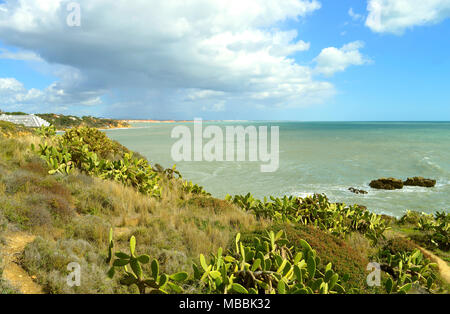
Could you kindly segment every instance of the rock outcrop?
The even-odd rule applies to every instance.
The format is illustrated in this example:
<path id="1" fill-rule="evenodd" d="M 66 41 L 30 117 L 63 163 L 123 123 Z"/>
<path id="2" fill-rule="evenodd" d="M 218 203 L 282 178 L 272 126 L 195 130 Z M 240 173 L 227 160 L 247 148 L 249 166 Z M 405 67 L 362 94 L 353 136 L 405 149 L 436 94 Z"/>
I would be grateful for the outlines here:
<path id="1" fill-rule="evenodd" d="M 370 183 L 370 187 L 375 189 L 394 190 L 398 189 L 402 189 L 404 185 L 403 181 L 398 179 L 392 178 L 380 178 L 382 179 L 375 180 Z"/>
<path id="2" fill-rule="evenodd" d="M 436 180 L 423 178 L 424 177 L 414 177 L 412 178 L 408 178 L 404 183 L 405 186 L 411 186 L 430 187 L 434 187 L 436 184 Z"/>
<path id="3" fill-rule="evenodd" d="M 351 186 L 348 190 L 353 193 L 358 194 L 368 194 L 368 192 L 363 190 L 357 189 L 352 187 Z"/>

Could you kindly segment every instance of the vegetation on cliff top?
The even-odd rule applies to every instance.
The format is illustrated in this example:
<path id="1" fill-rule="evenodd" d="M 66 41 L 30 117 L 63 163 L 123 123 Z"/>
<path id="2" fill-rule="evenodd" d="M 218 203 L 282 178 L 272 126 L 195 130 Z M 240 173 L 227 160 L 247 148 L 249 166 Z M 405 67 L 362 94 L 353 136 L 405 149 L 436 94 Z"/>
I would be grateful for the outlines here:
<path id="1" fill-rule="evenodd" d="M 66 115 L 50 113 L 45 113 L 43 114 L 34 114 L 37 116 L 47 121 L 57 129 L 62 130 L 81 127 L 98 128 L 102 129 L 113 128 L 122 128 L 129 127 L 129 124 L 125 121 L 87 116 L 80 117 L 72 115 Z M 0 114 L 15 115 L 28 115 L 27 113 L 21 112 L 4 112 L 0 110 Z"/>
<path id="2" fill-rule="evenodd" d="M 88 116 L 79 117 L 75 116 L 67 116 L 59 114 L 36 114 L 36 115 L 52 124 L 59 130 L 63 130 L 73 128 L 83 127 L 96 128 L 120 128 L 129 127 L 129 124 L 123 121 L 111 119 L 99 118 Z"/>
<path id="3" fill-rule="evenodd" d="M 25 129 L 13 135 L 15 126 L 7 124 L 0 128 L 0 157 L 0 245 L 4 245 L 2 235 L 21 230 L 37 235 L 36 240 L 27 246 L 21 257 L 21 266 L 49 293 L 127 293 L 150 292 L 270 293 L 403 293 L 417 290 L 423 292 L 445 292 L 448 287 L 441 281 L 435 266 L 413 246 L 404 244 L 403 239 L 383 231 L 389 226 L 398 225 L 358 207 L 330 203 L 325 196 L 319 197 L 256 201 L 249 195 L 220 200 L 212 197 L 199 186 L 186 182 L 175 169 L 162 169 L 108 138 L 100 131 L 86 128 L 74 129 L 60 136 L 46 129 L 36 133 Z M 367 287 L 367 261 L 378 261 L 383 267 L 381 287 Z M 67 265 L 72 262 L 80 263 L 83 271 L 81 287 L 70 287 L 66 285 Z M 5 282 L 0 280 L 0 288 L 5 292 L 14 292 Z M 157 189 L 158 193 L 149 193 L 145 186 Z"/>

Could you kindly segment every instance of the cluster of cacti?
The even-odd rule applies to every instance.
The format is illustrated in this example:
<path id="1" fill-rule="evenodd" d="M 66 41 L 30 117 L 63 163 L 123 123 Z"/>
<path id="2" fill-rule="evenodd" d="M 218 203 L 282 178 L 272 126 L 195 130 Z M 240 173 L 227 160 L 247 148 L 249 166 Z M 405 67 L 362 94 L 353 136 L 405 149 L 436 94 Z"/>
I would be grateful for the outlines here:
<path id="1" fill-rule="evenodd" d="M 150 294 L 165 294 L 169 292 L 182 293 L 184 289 L 179 285 L 188 278 L 188 274 L 185 272 L 181 272 L 170 275 L 165 274 L 160 272 L 159 268 L 159 264 L 157 260 L 152 260 L 150 263 L 150 257 L 144 254 L 140 255 L 136 255 L 136 240 L 134 236 L 129 241 L 130 253 L 128 254 L 121 252 L 113 252 L 114 246 L 111 230 L 107 262 L 113 264 L 108 273 L 109 278 L 113 278 L 118 271 L 121 275 L 120 282 L 122 285 L 131 286 L 136 285 L 138 288 L 140 293 L 143 294 L 147 293 L 148 288 Z M 144 265 L 146 265 L 150 264 L 151 273 L 147 274 L 144 270 Z M 112 256 L 116 257 L 114 261 L 112 261 Z"/>
<path id="2" fill-rule="evenodd" d="M 272 219 L 276 221 L 293 222 L 308 225 L 313 225 L 338 236 L 345 235 L 351 232 L 356 231 L 360 232 L 375 242 L 383 235 L 384 231 L 388 228 L 386 223 L 381 216 L 370 212 L 359 205 L 347 206 L 345 204 L 331 203 L 325 195 L 317 194 L 304 198 L 291 196 L 280 198 L 271 197 L 269 202 L 266 197 L 263 201 L 255 199 L 250 193 L 244 196 L 236 196 L 232 197 L 228 195 L 226 199 L 232 202 L 247 211 L 251 211 L 258 217 L 262 217 Z"/>
<path id="3" fill-rule="evenodd" d="M 417 225 L 417 229 L 426 233 L 428 241 L 437 247 L 441 249 L 446 251 L 450 250 L 450 213 L 440 212 L 436 212 L 433 219 L 420 218 Z"/>
<path id="4" fill-rule="evenodd" d="M 50 137 L 56 135 L 56 128 L 52 125 L 48 126 L 42 126 L 36 129 L 35 132 L 38 136 L 45 137 Z"/>
<path id="5" fill-rule="evenodd" d="M 180 172 L 176 169 L 176 164 L 175 166 L 174 164 L 172 168 L 166 168 L 166 169 L 159 164 L 155 164 L 153 167 L 153 170 L 165 176 L 168 180 L 177 179 L 182 179 L 182 176 Z"/>
<path id="6" fill-rule="evenodd" d="M 55 148 L 54 146 L 50 146 L 46 141 L 44 144 L 39 144 L 39 148 L 37 149 L 34 144 L 31 145 L 32 151 L 38 153 L 41 157 L 47 164 L 50 169 L 48 174 L 55 174 L 57 173 L 65 175 L 69 174 L 75 169 L 75 165 L 72 161 L 72 157 L 66 148 L 61 147 L 60 149 Z"/>
<path id="7" fill-rule="evenodd" d="M 401 224 L 417 224 L 421 218 L 424 219 L 429 220 L 433 220 L 433 216 L 432 214 L 428 214 L 415 211 L 407 210 L 406 213 L 397 221 Z"/>
<path id="8" fill-rule="evenodd" d="M 77 159 L 83 156 L 83 149 L 87 144 L 88 151 L 95 152 L 100 158 L 113 159 L 120 158 L 125 153 L 129 153 L 130 151 L 122 145 L 108 138 L 105 133 L 97 129 L 93 128 L 82 127 L 68 130 L 59 137 L 61 144 L 73 152 L 73 157 L 75 162 L 83 162 Z"/>
<path id="9" fill-rule="evenodd" d="M 94 175 L 104 179 L 114 180 L 122 183 L 126 185 L 135 187 L 139 192 L 154 196 L 160 196 L 161 190 L 158 184 L 159 178 L 158 174 L 154 172 L 146 160 L 133 158 L 133 153 L 125 153 L 122 159 L 115 161 L 111 161 L 103 159 L 99 160 L 95 153 L 89 155 L 85 163 L 82 164 L 82 170 L 91 175 Z"/>
<path id="10" fill-rule="evenodd" d="M 87 174 L 110 180 L 114 180 L 129 186 L 135 187 L 139 192 L 157 197 L 161 196 L 161 188 L 159 185 L 159 177 L 157 172 L 155 172 L 147 160 L 134 158 L 132 152 L 126 152 L 122 154 L 120 159 L 115 160 L 111 160 L 101 156 L 111 154 L 119 150 L 112 144 L 106 141 L 102 149 L 98 148 L 99 143 L 104 137 L 95 132 L 83 127 L 83 130 L 73 130 L 61 137 L 54 138 L 55 145 L 51 146 L 46 143 L 44 145 L 40 144 L 38 149 L 32 146 L 33 151 L 36 151 L 47 163 L 50 169 L 49 173 L 69 174 L 72 170 L 76 168 Z M 91 139 L 88 144 L 83 138 L 78 135 L 81 134 L 97 134 L 98 141 Z"/>
<path id="11" fill-rule="evenodd" d="M 300 250 L 292 247 L 282 231 L 275 233 L 271 231 L 262 237 L 256 237 L 251 245 L 245 246 L 240 239 L 240 234 L 236 235 L 235 248 L 226 255 L 222 255 L 223 252 L 220 248 L 217 254 L 208 259 L 200 254 L 200 266 L 194 265 L 194 279 L 198 280 L 204 285 L 206 292 L 225 294 L 229 293 L 250 294 L 312 294 L 316 293 L 325 294 L 347 293 L 341 284 L 349 278 L 340 278 L 338 274 L 333 271 L 331 262 L 323 270 L 319 269 L 320 260 L 316 253 L 307 242 L 302 240 Z"/>
<path id="12" fill-rule="evenodd" d="M 433 215 L 434 214 L 428 214 L 411 211 L 407 211 L 405 215 L 399 220 L 400 225 L 401 224 L 409 223 L 415 225 L 415 229 L 421 232 L 421 236 L 422 240 L 432 247 L 436 247 L 442 250 L 446 251 L 450 250 L 450 213 L 442 212 L 437 212 Z"/>
<path id="13" fill-rule="evenodd" d="M 428 261 L 418 249 L 415 249 L 411 252 L 397 252 L 393 254 L 388 250 L 385 249 L 380 251 L 381 269 L 387 273 L 388 277 L 384 284 L 387 293 L 408 293 L 413 286 L 420 286 L 428 290 L 428 292 L 432 292 L 435 287 L 435 281 L 437 277 L 435 272 L 437 267 L 437 265 Z"/>
<path id="14" fill-rule="evenodd" d="M 203 293 L 222 294 L 335 294 L 360 293 L 359 289 L 350 287 L 346 289 L 350 277 L 346 275 L 340 277 L 331 263 L 321 268 L 321 261 L 312 247 L 305 240 L 300 240 L 298 247 L 291 245 L 282 229 L 276 234 L 272 231 L 268 231 L 265 236 L 254 237 L 254 241 L 244 245 L 239 234 L 235 237 L 234 247 L 226 252 L 221 248 L 209 257 L 199 255 L 199 265 L 193 263 L 193 276 L 189 281 L 190 285 L 200 286 Z M 136 240 L 133 236 L 130 240 L 130 255 L 120 252 L 114 253 L 114 246 L 111 230 L 107 262 L 113 264 L 108 274 L 112 278 L 117 272 L 117 268 L 122 269 L 120 283 L 127 286 L 136 285 L 141 293 L 146 293 L 147 289 L 152 293 L 182 293 L 184 289 L 178 284 L 188 279 L 188 274 L 184 272 L 177 273 L 172 275 L 160 274 L 158 262 L 153 259 L 147 276 L 142 266 L 150 263 L 150 257 L 146 255 L 136 255 Z M 394 255 L 387 247 L 379 251 L 378 257 L 381 268 L 387 275 L 382 284 L 386 293 L 396 293 L 403 294 L 407 293 L 415 286 L 419 286 L 431 293 L 437 288 L 436 281 L 435 264 L 429 262 L 419 250 L 395 252 Z M 113 262 L 112 256 L 117 257 Z"/>
<path id="15" fill-rule="evenodd" d="M 190 181 L 184 181 L 183 184 L 183 191 L 189 193 L 198 195 L 211 196 L 211 194 L 205 191 L 204 188 L 196 184 L 194 184 Z"/>

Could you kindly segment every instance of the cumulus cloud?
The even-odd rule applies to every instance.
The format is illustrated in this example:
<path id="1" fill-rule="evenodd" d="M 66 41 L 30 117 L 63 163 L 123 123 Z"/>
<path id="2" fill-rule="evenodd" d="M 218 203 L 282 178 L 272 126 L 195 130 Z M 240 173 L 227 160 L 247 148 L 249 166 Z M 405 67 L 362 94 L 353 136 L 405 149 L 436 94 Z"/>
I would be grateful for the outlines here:
<path id="1" fill-rule="evenodd" d="M 5 105 L 14 107 L 24 103 L 34 103 L 37 101 L 41 100 L 43 96 L 43 92 L 37 89 L 33 89 L 27 90 L 22 83 L 13 78 L 0 78 L 0 102 Z"/>
<path id="2" fill-rule="evenodd" d="M 369 58 L 363 55 L 359 50 L 364 47 L 364 43 L 361 41 L 356 41 L 347 44 L 340 48 L 330 47 L 323 49 L 319 55 L 315 60 L 317 64 L 315 70 L 319 73 L 323 74 L 327 76 L 331 76 L 337 72 L 341 72 L 346 70 L 349 66 L 356 65 L 362 65 L 372 62 Z"/>
<path id="3" fill-rule="evenodd" d="M 5 106 L 1 109 L 12 109 L 30 111 L 40 111 L 53 108 L 62 109 L 72 106 L 82 105 L 85 106 L 93 106 L 103 104 L 100 96 L 102 93 L 89 92 L 84 90 L 78 91 L 74 88 L 69 92 L 64 87 L 64 83 L 60 82 L 54 83 L 42 90 L 34 88 L 28 89 L 20 82 L 14 78 L 0 78 L 0 105 Z"/>
<path id="4" fill-rule="evenodd" d="M 204 109 L 214 111 L 231 110 L 241 107 L 300 107 L 322 102 L 334 94 L 333 84 L 314 78 L 315 70 L 308 66 L 300 65 L 292 56 L 309 49 L 310 43 L 301 40 L 296 30 L 282 28 L 284 21 L 303 18 L 322 7 L 317 0 L 233 0 L 223 1 L 193 0 L 189 1 L 167 0 L 163 1 L 136 0 L 131 3 L 127 0 L 79 0 L 81 7 L 81 27 L 69 27 L 66 22 L 68 1 L 62 0 L 47 1 L 43 0 L 6 0 L 0 7 L 0 37 L 4 43 L 33 53 L 48 64 L 60 65 L 59 81 L 42 91 L 47 102 L 68 106 L 78 103 L 93 106 L 108 100 L 110 112 L 124 115 L 157 115 L 161 113 L 188 114 Z M 358 48 L 347 51 L 345 47 L 342 53 L 349 58 L 354 54 L 358 55 Z M 342 62 L 338 65 L 327 65 L 338 70 L 323 70 L 328 73 L 342 70 Z M 319 56 L 318 65 L 325 65 L 325 56 Z M 358 64 L 358 61 L 347 61 L 344 68 L 350 64 Z"/>
<path id="5" fill-rule="evenodd" d="M 366 26 L 375 32 L 382 33 L 391 33 L 399 35 L 403 34 L 406 29 L 418 26 L 437 24 L 445 19 L 450 17 L 450 0 L 369 0 L 367 9 L 369 14 L 366 20 Z"/>

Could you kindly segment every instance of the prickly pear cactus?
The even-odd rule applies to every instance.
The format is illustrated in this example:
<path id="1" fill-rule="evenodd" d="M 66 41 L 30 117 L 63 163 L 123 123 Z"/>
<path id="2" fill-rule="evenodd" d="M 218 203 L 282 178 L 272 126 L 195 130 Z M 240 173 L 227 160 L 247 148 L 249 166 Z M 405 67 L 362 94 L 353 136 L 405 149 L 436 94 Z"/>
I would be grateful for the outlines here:
<path id="1" fill-rule="evenodd" d="M 322 271 L 318 269 L 319 260 L 315 252 L 306 241 L 301 241 L 302 249 L 295 252 L 285 237 L 283 231 L 276 233 L 269 231 L 266 236 L 255 238 L 253 244 L 249 246 L 244 246 L 240 239 L 240 233 L 236 237 L 234 250 L 225 256 L 222 249 L 208 259 L 200 254 L 200 266 L 193 264 L 194 278 L 202 283 L 207 293 L 222 293 L 255 294 L 259 293 L 272 294 L 311 294 L 315 293 L 328 294 L 345 293 L 338 274 L 333 271 L 331 263 Z"/>
<path id="2" fill-rule="evenodd" d="M 148 292 L 152 294 L 165 294 L 171 291 L 177 293 L 183 293 L 183 288 L 179 285 L 188 278 L 188 274 L 184 272 L 181 272 L 169 275 L 160 272 L 157 260 L 153 260 L 150 264 L 150 257 L 144 254 L 139 256 L 136 252 L 136 240 L 134 236 L 130 240 L 129 245 L 130 253 L 117 252 L 114 254 L 116 258 L 108 273 L 109 277 L 113 278 L 117 272 L 121 273 L 120 283 L 127 286 L 136 285 L 142 295 Z M 152 271 L 148 274 L 143 270 L 143 266 L 149 264 Z"/>

